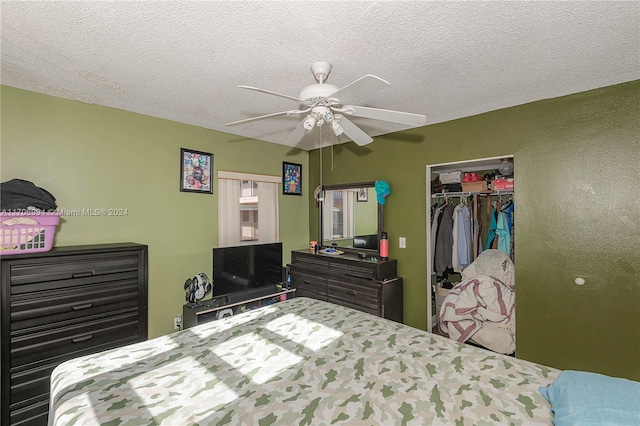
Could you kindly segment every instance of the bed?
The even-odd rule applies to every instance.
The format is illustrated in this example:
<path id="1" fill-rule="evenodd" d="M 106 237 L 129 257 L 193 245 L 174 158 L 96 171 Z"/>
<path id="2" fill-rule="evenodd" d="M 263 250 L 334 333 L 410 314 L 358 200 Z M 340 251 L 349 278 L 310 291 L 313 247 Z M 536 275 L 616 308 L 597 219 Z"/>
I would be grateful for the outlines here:
<path id="1" fill-rule="evenodd" d="M 405 325 L 348 308 L 313 299 L 299 297 L 140 343 L 67 361 L 54 370 L 51 379 L 50 425 L 86 425 L 97 424 L 140 425 L 155 424 L 178 425 L 254 424 L 259 425 L 400 424 L 551 424 L 551 406 L 538 390 L 557 379 L 559 370 L 480 349 Z"/>

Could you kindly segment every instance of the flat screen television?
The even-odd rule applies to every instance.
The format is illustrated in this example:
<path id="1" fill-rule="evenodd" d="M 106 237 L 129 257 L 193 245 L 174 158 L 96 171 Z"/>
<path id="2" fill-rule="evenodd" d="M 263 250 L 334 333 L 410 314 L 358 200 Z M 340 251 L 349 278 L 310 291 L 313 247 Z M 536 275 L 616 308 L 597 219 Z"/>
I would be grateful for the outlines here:
<path id="1" fill-rule="evenodd" d="M 282 242 L 272 243 L 213 248 L 213 297 L 219 297 L 225 295 L 264 288 L 273 287 L 282 282 Z"/>

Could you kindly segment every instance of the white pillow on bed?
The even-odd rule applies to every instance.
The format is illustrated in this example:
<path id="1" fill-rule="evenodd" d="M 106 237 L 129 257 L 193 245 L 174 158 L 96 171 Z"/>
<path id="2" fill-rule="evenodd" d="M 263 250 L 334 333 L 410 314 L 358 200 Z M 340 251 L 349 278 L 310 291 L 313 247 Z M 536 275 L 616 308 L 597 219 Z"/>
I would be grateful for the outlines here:
<path id="1" fill-rule="evenodd" d="M 545 387 L 540 387 L 539 391 L 550 403 L 555 417 L 553 425 L 640 425 L 640 382 L 593 373 L 567 370 L 560 373 L 554 382 Z"/>

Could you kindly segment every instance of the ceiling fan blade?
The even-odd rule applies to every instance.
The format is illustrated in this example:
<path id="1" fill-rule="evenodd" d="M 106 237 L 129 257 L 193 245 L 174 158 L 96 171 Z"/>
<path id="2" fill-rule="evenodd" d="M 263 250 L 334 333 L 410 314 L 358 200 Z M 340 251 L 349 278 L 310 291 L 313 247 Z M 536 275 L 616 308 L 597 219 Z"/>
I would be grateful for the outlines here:
<path id="1" fill-rule="evenodd" d="M 304 121 L 301 121 L 288 138 L 285 142 L 285 145 L 292 146 L 296 146 L 300 141 L 303 137 L 306 131 L 304 127 Z"/>
<path id="2" fill-rule="evenodd" d="M 362 130 L 344 116 L 338 115 L 340 118 L 339 124 L 343 131 L 345 135 L 358 145 L 361 146 L 368 144 L 374 140 Z"/>
<path id="3" fill-rule="evenodd" d="M 344 113 L 355 116 L 391 122 L 413 126 L 422 126 L 426 124 L 426 116 L 418 114 L 374 108 L 348 105 L 343 108 Z"/>
<path id="4" fill-rule="evenodd" d="M 304 101 L 300 99 L 299 98 L 287 95 L 281 94 L 263 89 L 258 88 L 249 86 L 239 85 L 237 86 L 240 88 L 242 88 L 256 91 L 281 97 L 299 102 L 299 103 Z"/>
<path id="5" fill-rule="evenodd" d="M 386 81 L 378 77 L 371 75 L 366 75 L 339 89 L 328 97 L 340 99 L 342 101 L 353 100 L 364 97 L 374 91 L 380 90 L 389 86 L 390 84 Z"/>
<path id="6" fill-rule="evenodd" d="M 250 118 L 236 121 L 224 124 L 227 126 L 232 126 L 245 123 L 263 119 L 277 116 L 286 115 L 298 115 L 309 112 L 310 108 L 305 110 L 293 110 L 274 113 Z"/>

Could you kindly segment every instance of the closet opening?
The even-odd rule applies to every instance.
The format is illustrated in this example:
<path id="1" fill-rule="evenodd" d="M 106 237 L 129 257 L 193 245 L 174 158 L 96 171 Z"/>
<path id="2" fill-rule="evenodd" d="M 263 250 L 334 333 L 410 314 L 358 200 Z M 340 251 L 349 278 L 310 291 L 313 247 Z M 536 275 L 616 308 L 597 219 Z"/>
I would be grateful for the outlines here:
<path id="1" fill-rule="evenodd" d="M 466 284 L 474 267 L 489 257 L 507 257 L 515 264 L 514 220 L 515 202 L 514 155 L 503 156 L 448 163 L 426 165 L 427 183 L 426 191 L 427 207 L 426 223 L 427 257 L 427 330 L 444 335 L 449 335 L 441 326 L 450 327 L 453 323 L 446 321 L 440 325 L 438 316 L 442 308 L 442 302 L 450 290 L 458 283 Z M 504 347 L 515 347 L 515 318 L 513 318 L 512 342 L 495 351 L 501 352 Z M 493 250 L 484 254 L 481 261 L 469 266 L 487 249 Z M 515 304 L 515 286 L 508 302 Z M 459 339 L 456 329 L 449 337 Z M 514 276 L 514 268 L 510 267 L 510 277 Z M 483 333 L 477 333 L 481 340 Z M 475 343 L 472 337 L 468 343 Z M 505 324 L 511 320 L 505 318 Z M 512 278 L 508 280 L 512 284 Z"/>

